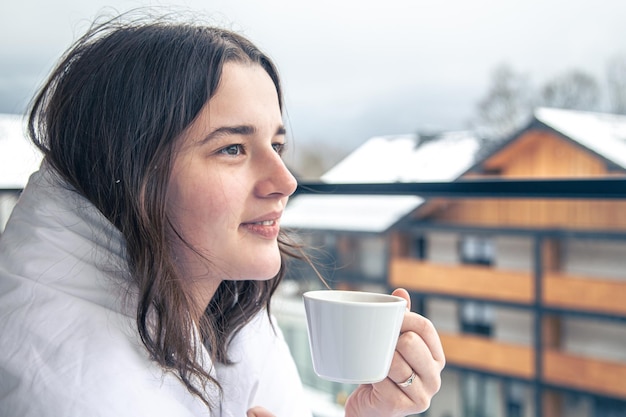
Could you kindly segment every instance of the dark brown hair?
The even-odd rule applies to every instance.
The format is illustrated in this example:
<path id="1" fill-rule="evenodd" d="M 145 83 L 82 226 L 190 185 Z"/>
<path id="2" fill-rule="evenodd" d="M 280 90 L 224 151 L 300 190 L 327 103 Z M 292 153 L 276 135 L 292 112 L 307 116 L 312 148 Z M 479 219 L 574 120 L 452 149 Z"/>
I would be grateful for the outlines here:
<path id="1" fill-rule="evenodd" d="M 279 275 L 268 281 L 222 281 L 199 323 L 193 322 L 191 297 L 185 292 L 173 257 L 165 202 L 176 142 L 216 91 L 224 63 L 232 61 L 262 65 L 274 82 L 282 110 L 282 93 L 277 70 L 269 58 L 245 38 L 231 31 L 194 23 L 181 23 L 169 20 L 129 20 L 119 17 L 95 25 L 69 49 L 34 100 L 29 118 L 29 133 L 33 142 L 43 151 L 46 160 L 71 187 L 91 201 L 121 232 L 125 238 L 129 275 L 138 289 L 137 326 L 144 344 L 154 360 L 165 368 L 174 370 L 189 390 L 211 407 L 206 390 L 208 383 L 219 385 L 202 365 L 192 336 L 198 331 L 214 362 L 229 363 L 227 355 L 228 343 L 247 321 L 264 308 L 269 309 L 269 300 L 283 275 L 285 255 L 289 249 L 283 238 L 280 244 L 283 261 Z"/>

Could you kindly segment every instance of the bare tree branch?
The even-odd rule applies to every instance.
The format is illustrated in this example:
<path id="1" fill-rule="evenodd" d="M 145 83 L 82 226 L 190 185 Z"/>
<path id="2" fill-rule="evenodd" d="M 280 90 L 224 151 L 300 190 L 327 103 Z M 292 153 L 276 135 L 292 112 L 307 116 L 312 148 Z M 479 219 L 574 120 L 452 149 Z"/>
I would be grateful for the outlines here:
<path id="1" fill-rule="evenodd" d="M 607 79 L 609 100 L 610 100 L 611 111 L 618 114 L 626 114 L 626 54 L 614 56 L 607 65 Z"/>
<path id="2" fill-rule="evenodd" d="M 502 64 L 495 69 L 491 76 L 491 84 L 487 93 L 478 104 L 478 121 L 479 127 L 486 135 L 494 137 L 502 137 L 516 129 L 530 116 L 532 109 L 532 101 L 529 93 L 529 82 L 526 76 L 516 73 L 508 64 Z"/>
<path id="3" fill-rule="evenodd" d="M 564 73 L 547 82 L 541 90 L 541 101 L 543 106 L 580 110 L 598 110 L 597 106 L 599 102 L 600 92 L 600 87 L 594 77 L 580 70 L 575 69 Z"/>

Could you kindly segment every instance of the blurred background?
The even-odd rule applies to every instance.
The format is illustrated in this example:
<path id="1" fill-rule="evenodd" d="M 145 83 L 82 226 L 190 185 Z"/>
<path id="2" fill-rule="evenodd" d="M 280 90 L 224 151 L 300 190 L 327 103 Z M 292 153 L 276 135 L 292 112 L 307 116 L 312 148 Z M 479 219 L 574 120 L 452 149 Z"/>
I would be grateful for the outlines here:
<path id="1" fill-rule="evenodd" d="M 388 0 L 296 1 L 282 0 L 192 0 L 165 2 L 145 0 L 60 0 L 53 2 L 26 0 L 4 2 L 0 21 L 0 113 L 22 113 L 31 97 L 62 52 L 99 14 L 146 6 L 188 11 L 211 22 L 238 30 L 251 38 L 272 56 L 278 65 L 285 83 L 287 115 L 291 135 L 293 164 L 304 177 L 316 177 L 371 136 L 472 128 L 500 129 L 527 117 L 533 105 L 566 106 L 601 111 L 624 111 L 626 98 L 614 96 L 616 84 L 623 86 L 626 49 L 625 3 L 620 0 L 513 0 L 504 2 L 495 0 Z"/>
<path id="2" fill-rule="evenodd" d="M 40 159 L 24 139 L 22 118 L 30 99 L 63 51 L 100 15 L 146 6 L 188 13 L 247 35 L 276 61 L 284 81 L 289 148 L 285 159 L 301 182 L 386 184 L 392 192 L 397 184 L 435 182 L 449 192 L 445 196 L 411 195 L 315 195 L 300 193 L 292 198 L 283 222 L 308 248 L 320 271 L 333 287 L 385 292 L 401 285 L 411 292 L 414 310 L 429 317 L 439 329 L 448 359 L 441 390 L 426 415 L 436 417 L 626 417 L 626 201 L 610 196 L 611 187 L 625 187 L 626 163 L 626 2 L 619 0 L 580 1 L 410 0 L 368 1 L 207 0 L 167 2 L 58 0 L 54 1 L 5 1 L 0 16 L 0 232 L 29 174 L 36 169 Z M 342 416 L 344 400 L 354 387 L 322 381 L 312 371 L 300 294 L 322 284 L 307 264 L 294 263 L 276 298 L 274 311 L 295 358 L 316 417 Z M 589 198 L 583 183 L 578 197 L 518 195 L 515 199 L 494 195 L 455 195 L 447 185 L 469 180 L 569 180 L 589 178 L 604 181 L 608 195 Z"/>

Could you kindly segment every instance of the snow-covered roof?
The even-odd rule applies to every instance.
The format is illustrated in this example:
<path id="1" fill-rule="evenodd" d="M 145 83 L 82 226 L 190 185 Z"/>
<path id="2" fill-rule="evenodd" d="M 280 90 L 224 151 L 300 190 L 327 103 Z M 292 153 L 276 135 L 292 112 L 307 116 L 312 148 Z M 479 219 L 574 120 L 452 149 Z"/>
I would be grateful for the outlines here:
<path id="1" fill-rule="evenodd" d="M 361 232 L 381 233 L 387 230 L 400 219 L 407 215 L 423 202 L 422 198 L 415 196 L 346 195 L 315 195 L 309 194 L 295 197 L 289 203 L 280 223 L 288 227 L 317 230 L 335 230 Z"/>
<path id="2" fill-rule="evenodd" d="M 447 132 L 425 138 L 415 134 L 396 136 L 387 136 L 375 137 L 369 140 L 322 176 L 323 181 L 331 183 L 374 183 L 450 181 L 456 179 L 471 166 L 480 147 L 480 141 L 474 134 L 464 131 L 457 132 Z"/>
<path id="3" fill-rule="evenodd" d="M 336 183 L 374 183 L 455 181 L 474 166 L 480 151 L 480 139 L 471 132 L 444 132 L 430 137 L 421 137 L 415 134 L 373 137 L 322 176 L 323 182 Z M 401 201 L 389 196 L 340 196 L 302 195 L 294 198 L 287 208 L 283 224 L 294 227 L 330 230 L 384 231 L 424 202 L 418 197 Z M 626 169 L 626 115 L 619 115 L 548 108 L 537 108 L 534 113 L 534 119 L 611 162 Z M 518 132 L 511 140 L 521 137 Z"/>
<path id="4" fill-rule="evenodd" d="M 626 115 L 620 115 L 548 108 L 539 108 L 534 112 L 535 119 L 559 132 L 565 136 L 621 167 L 626 169 Z"/>
<path id="5" fill-rule="evenodd" d="M 448 132 L 423 138 L 415 134 L 375 137 L 367 141 L 321 177 L 322 181 L 330 183 L 379 183 L 452 181 L 458 178 L 473 165 L 480 143 L 479 139 L 469 132 Z M 281 222 L 284 226 L 311 229 L 372 232 L 384 232 L 423 203 L 424 199 L 417 196 L 342 195 L 329 195 L 309 194 L 295 197 L 289 204 Z"/>
<path id="6" fill-rule="evenodd" d="M 31 144 L 26 135 L 26 127 L 23 115 L 7 114 L 0 114 L 0 190 L 5 189 L 16 189 L 23 188 L 26 184 L 31 173 L 37 170 L 40 164 L 42 157 L 41 153 Z"/>

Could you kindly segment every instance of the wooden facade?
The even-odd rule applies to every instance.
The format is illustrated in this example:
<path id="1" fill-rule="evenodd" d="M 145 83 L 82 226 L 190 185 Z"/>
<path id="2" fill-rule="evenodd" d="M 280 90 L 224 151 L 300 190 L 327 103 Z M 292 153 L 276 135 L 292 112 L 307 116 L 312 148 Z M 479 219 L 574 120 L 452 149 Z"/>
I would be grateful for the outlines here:
<path id="1" fill-rule="evenodd" d="M 530 126 L 489 152 L 477 142 L 476 151 L 458 146 L 445 135 L 422 142 L 415 135 L 375 139 L 377 153 L 359 152 L 339 172 L 351 172 L 352 177 L 331 174 L 329 187 L 311 188 L 313 193 L 411 195 L 422 197 L 411 212 L 399 214 L 394 225 L 382 231 L 344 229 L 334 220 L 328 224 L 312 222 L 310 239 L 327 253 L 328 269 L 321 272 L 334 288 L 388 291 L 401 286 L 411 293 L 413 310 L 423 313 L 435 323 L 444 345 L 447 362 L 442 389 L 432 402 L 429 416 L 602 417 L 626 414 L 626 287 L 626 194 L 613 193 L 612 183 L 624 188 L 626 165 L 626 139 L 618 137 L 626 126 L 626 117 L 539 110 Z M 356 172 L 381 160 L 390 171 L 395 161 L 399 172 L 389 172 L 387 178 L 396 178 L 394 183 L 362 183 L 357 189 L 349 188 Z M 455 168 L 436 180 L 407 164 L 417 164 L 425 154 Z M 569 193 L 573 178 L 607 180 L 597 185 L 599 193 Z M 566 186 L 536 193 L 529 186 L 542 186 L 559 181 L 533 182 L 524 180 L 565 179 Z M 374 237 L 385 240 L 385 244 L 368 251 L 362 240 Z M 429 193 L 429 181 L 444 181 L 444 191 Z M 450 154 L 456 151 L 483 155 L 479 161 Z M 408 152 L 407 143 L 414 145 L 412 157 L 399 162 L 398 152 Z M 604 146 L 596 146 L 590 133 L 600 131 Z M 338 218 L 349 215 L 348 208 L 340 207 Z M 565 136 L 564 131 L 581 133 L 577 138 Z M 519 186 L 520 193 L 511 192 L 511 187 Z M 372 271 L 372 264 L 384 266 Z M 305 222 L 295 227 L 309 228 Z"/>
<path id="2" fill-rule="evenodd" d="M 422 294 L 432 294 L 526 305 L 530 308 L 535 304 L 534 280 L 531 274 L 512 271 L 497 271 L 487 267 L 438 265 L 400 257 L 391 260 L 390 268 L 390 282 L 393 287 L 403 287 Z M 483 337 L 447 334 L 443 333 L 442 338 L 449 363 L 532 380 L 536 377 L 534 350 L 532 346 L 518 346 L 496 342 Z M 597 312 L 618 316 L 626 316 L 626 281 L 617 281 L 549 274 L 544 277 L 544 295 L 540 303 L 546 307 L 565 308 L 576 311 Z M 557 384 L 601 394 L 626 398 L 626 363 L 599 360 L 568 355 L 555 349 L 547 349 L 540 354 L 544 355 L 542 374 L 545 382 Z M 559 336 L 552 330 L 545 338 Z"/>
<path id="3" fill-rule="evenodd" d="M 389 268 L 389 283 L 391 287 L 404 287 L 423 298 L 440 297 L 456 300 L 476 300 L 514 306 L 529 312 L 535 319 L 535 343 L 525 344 L 507 343 L 484 336 L 445 332 L 441 333 L 448 363 L 457 368 L 524 380 L 538 387 L 556 388 L 557 392 L 547 390 L 534 397 L 539 400 L 537 415 L 545 417 L 562 417 L 564 398 L 558 390 L 569 390 L 626 401 L 626 361 L 590 357 L 562 350 L 562 316 L 588 314 L 626 321 L 626 266 L 620 279 L 569 273 L 563 270 L 561 238 L 571 231 L 605 234 L 623 234 L 626 230 L 626 201 L 507 199 L 491 198 L 430 200 L 411 215 L 412 233 L 399 228 L 392 235 Z M 538 178 L 610 177 L 626 175 L 624 171 L 597 154 L 545 126 L 535 126 L 522 132 L 467 173 L 467 177 Z M 409 246 L 411 235 L 419 224 L 446 226 L 448 231 L 456 227 L 488 230 L 491 236 L 511 230 L 527 230 L 538 246 L 531 268 L 524 270 L 448 262 L 444 263 L 411 257 Z M 560 232 L 550 236 L 549 231 Z"/>

